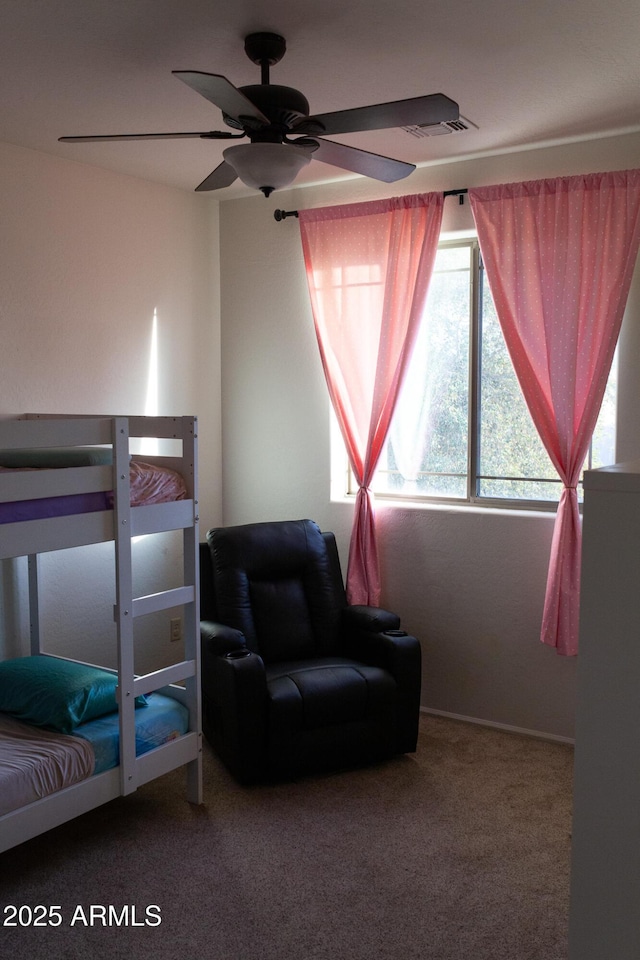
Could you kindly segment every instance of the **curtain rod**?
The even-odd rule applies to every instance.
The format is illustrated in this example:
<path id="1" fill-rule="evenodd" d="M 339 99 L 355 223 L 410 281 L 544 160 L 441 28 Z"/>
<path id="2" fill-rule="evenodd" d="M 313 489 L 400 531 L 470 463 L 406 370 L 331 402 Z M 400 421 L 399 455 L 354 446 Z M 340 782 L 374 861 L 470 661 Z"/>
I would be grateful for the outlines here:
<path id="1" fill-rule="evenodd" d="M 279 209 L 274 210 L 274 219 L 279 222 L 289 217 L 296 217 L 300 216 L 297 210 L 287 211 Z M 460 188 L 446 191 L 442 191 L 445 198 L 449 196 L 458 196 L 460 205 L 464 204 L 464 195 L 468 193 L 468 188 Z"/>

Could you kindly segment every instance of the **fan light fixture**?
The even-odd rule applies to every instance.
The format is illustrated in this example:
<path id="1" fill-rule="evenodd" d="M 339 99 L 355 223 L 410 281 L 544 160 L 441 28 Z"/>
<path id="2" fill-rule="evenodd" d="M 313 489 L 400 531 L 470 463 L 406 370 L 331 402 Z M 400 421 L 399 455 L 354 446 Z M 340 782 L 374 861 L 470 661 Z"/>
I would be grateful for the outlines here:
<path id="1" fill-rule="evenodd" d="M 242 182 L 249 187 L 261 190 L 267 198 L 273 190 L 282 188 L 292 183 L 302 168 L 310 162 L 311 152 L 308 148 L 298 147 L 294 145 L 264 142 L 231 146 L 223 151 L 224 160 L 234 169 Z"/>

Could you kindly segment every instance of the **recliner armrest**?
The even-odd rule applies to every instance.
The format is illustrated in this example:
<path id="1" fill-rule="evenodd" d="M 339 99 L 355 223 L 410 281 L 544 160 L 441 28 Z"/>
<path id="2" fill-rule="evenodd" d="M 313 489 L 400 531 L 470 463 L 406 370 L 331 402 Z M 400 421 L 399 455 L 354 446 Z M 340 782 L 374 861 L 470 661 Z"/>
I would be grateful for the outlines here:
<path id="1" fill-rule="evenodd" d="M 202 668 L 203 726 L 205 734 L 238 780 L 243 783 L 251 783 L 263 777 L 267 758 L 267 683 L 264 663 L 261 657 L 247 648 L 244 636 L 240 631 L 205 620 L 202 630 Z"/>
<path id="2" fill-rule="evenodd" d="M 394 676 L 398 676 L 407 670 L 412 671 L 417 668 L 419 675 L 421 658 L 421 648 L 418 640 L 404 631 L 392 629 L 384 632 L 373 632 L 354 630 L 345 637 L 343 650 L 348 656 L 387 670 Z"/>
<path id="3" fill-rule="evenodd" d="M 421 685 L 421 647 L 418 639 L 402 630 L 392 628 L 384 632 L 371 632 L 361 629 L 355 629 L 345 636 L 344 649 L 346 655 L 386 670 L 393 676 L 398 688 L 397 719 L 398 723 L 398 752 L 415 752 L 417 743 Z"/>
<path id="4" fill-rule="evenodd" d="M 201 645 L 210 655 L 223 656 L 233 651 L 246 649 L 246 641 L 244 635 L 240 630 L 212 621 L 202 620 L 200 624 Z"/>
<path id="5" fill-rule="evenodd" d="M 356 629 L 376 633 L 391 630 L 397 630 L 400 626 L 400 617 L 396 614 L 378 607 L 363 605 L 351 605 L 343 609 L 342 614 L 344 627 L 349 631 Z"/>

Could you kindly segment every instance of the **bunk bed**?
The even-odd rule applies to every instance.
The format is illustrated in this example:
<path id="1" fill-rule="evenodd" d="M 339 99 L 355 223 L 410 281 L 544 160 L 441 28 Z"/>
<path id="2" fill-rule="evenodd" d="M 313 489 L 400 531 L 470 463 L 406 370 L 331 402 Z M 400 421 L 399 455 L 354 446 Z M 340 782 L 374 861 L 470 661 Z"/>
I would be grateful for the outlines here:
<path id="1" fill-rule="evenodd" d="M 68 718 L 56 728 L 45 719 L 22 715 L 20 706 L 0 715 L 0 784 L 6 752 L 21 744 L 28 756 L 43 757 L 44 767 L 39 774 L 38 799 L 6 800 L 0 819 L 0 853 L 180 767 L 185 766 L 187 800 L 202 803 L 202 764 L 198 611 L 197 420 L 193 417 L 100 417 L 29 414 L 19 418 L 0 420 L 0 561 L 27 556 L 30 632 L 30 655 L 1 663 L 4 691 L 17 691 L 24 673 L 35 674 L 48 693 L 53 681 L 32 669 L 42 664 L 57 673 L 96 672 L 107 706 Z M 117 669 L 53 657 L 44 650 L 39 608 L 40 554 L 105 541 L 115 541 L 115 621 L 117 629 Z M 132 538 L 166 531 L 183 532 L 183 585 L 142 597 L 133 597 Z M 184 660 L 140 677 L 134 673 L 134 622 L 137 617 L 178 607 L 184 611 Z M 148 456 L 130 451 L 142 441 L 131 438 L 157 438 L 169 451 L 168 455 Z M 71 769 L 70 785 L 62 787 L 46 767 L 47 756 L 54 770 Z M 169 709 L 162 736 L 153 725 L 154 713 Z M 151 482 L 139 479 L 151 469 Z M 35 698 L 40 708 L 44 699 L 39 693 Z"/>

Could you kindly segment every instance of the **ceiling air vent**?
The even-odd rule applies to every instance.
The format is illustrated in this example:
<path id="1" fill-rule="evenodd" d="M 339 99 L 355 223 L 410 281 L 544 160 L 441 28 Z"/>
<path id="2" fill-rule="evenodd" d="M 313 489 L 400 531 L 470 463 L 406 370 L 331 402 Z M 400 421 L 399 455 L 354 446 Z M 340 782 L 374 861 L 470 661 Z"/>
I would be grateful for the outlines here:
<path id="1" fill-rule="evenodd" d="M 444 122 L 436 124 L 429 124 L 405 126 L 401 128 L 406 132 L 411 135 L 418 138 L 442 136 L 442 135 L 460 132 L 473 129 L 478 129 L 477 125 L 467 119 L 467 118 L 460 116 L 457 120 Z"/>

